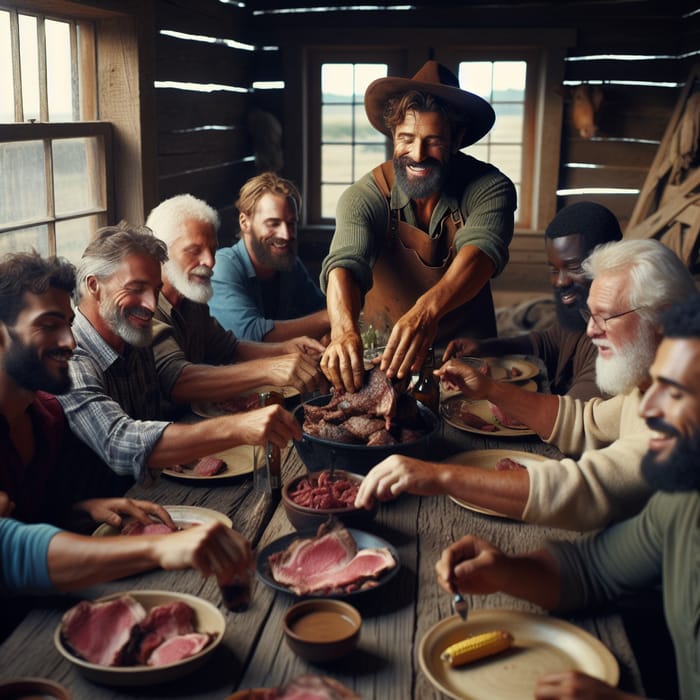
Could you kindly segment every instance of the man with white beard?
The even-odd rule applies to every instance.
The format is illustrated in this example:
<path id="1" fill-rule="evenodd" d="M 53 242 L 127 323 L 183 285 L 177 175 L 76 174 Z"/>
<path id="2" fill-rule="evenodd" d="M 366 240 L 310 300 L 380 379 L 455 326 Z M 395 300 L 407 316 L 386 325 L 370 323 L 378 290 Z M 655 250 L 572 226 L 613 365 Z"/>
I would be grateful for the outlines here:
<path id="1" fill-rule="evenodd" d="M 566 457 L 560 460 L 550 459 L 537 464 L 536 468 L 501 471 L 423 461 L 394 454 L 373 468 L 363 482 L 356 499 L 357 506 L 369 507 L 375 499 L 386 500 L 405 492 L 423 495 L 449 494 L 478 506 L 530 522 L 578 530 L 595 529 L 637 514 L 652 493 L 639 468 L 649 440 L 649 431 L 638 410 L 643 394 L 650 384 L 649 370 L 661 337 L 659 314 L 667 307 L 690 296 L 696 289 L 691 275 L 674 253 L 656 240 L 624 240 L 597 247 L 583 265 L 593 279 L 584 316 L 588 319 L 587 332 L 598 348 L 596 381 L 604 392 L 617 395 L 609 399 L 595 398 L 585 402 L 566 396 L 531 393 L 509 383 L 497 382 L 461 361 L 452 359 L 435 372 L 448 386 L 459 389 L 470 399 L 490 400 L 513 418 L 535 430 L 545 442 L 555 444 Z"/>
<path id="2" fill-rule="evenodd" d="M 207 303 L 212 295 L 211 279 L 215 260 L 219 219 L 217 212 L 205 202 L 188 194 L 181 194 L 164 201 L 151 211 L 145 225 L 168 246 L 168 259 L 162 266 L 163 285 L 155 315 L 153 350 L 162 392 L 176 406 L 198 401 L 224 401 L 263 385 L 292 386 L 304 394 L 326 384 L 319 368 L 319 361 L 323 346 L 315 339 L 303 336 L 276 343 L 239 340 L 232 332 L 225 330 L 211 314 Z M 164 407 L 168 412 L 176 413 L 176 407 Z"/>

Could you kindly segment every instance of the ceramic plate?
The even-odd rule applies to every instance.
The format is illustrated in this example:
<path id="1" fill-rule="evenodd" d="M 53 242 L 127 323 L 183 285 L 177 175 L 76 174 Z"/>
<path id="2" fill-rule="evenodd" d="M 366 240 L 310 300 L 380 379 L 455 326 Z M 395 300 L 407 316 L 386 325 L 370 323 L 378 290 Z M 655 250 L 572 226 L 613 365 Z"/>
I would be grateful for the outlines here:
<path id="1" fill-rule="evenodd" d="M 215 521 L 220 521 L 228 527 L 233 527 L 232 521 L 225 514 L 215 510 L 201 507 L 189 506 L 171 506 L 167 505 L 163 507 L 170 515 L 173 520 L 179 527 L 183 528 L 190 525 L 207 523 Z M 103 523 L 94 530 L 92 536 L 111 536 L 120 534 L 120 530 L 105 523 Z"/>
<path id="2" fill-rule="evenodd" d="M 121 667 L 102 666 L 88 662 L 76 656 L 66 647 L 61 634 L 61 624 L 58 625 L 54 633 L 54 643 L 60 654 L 72 664 L 89 680 L 114 686 L 127 686 L 148 685 L 170 681 L 188 674 L 201 666 L 211 655 L 223 638 L 226 625 L 225 618 L 217 608 L 206 600 L 187 594 L 165 591 L 134 590 L 115 594 L 99 599 L 95 602 L 102 602 L 127 594 L 131 596 L 143 605 L 147 612 L 155 606 L 179 601 L 187 604 L 195 611 L 195 627 L 198 632 L 213 634 L 213 640 L 197 654 L 172 664 L 158 667 L 141 666 Z"/>
<path id="3" fill-rule="evenodd" d="M 268 561 L 269 556 L 285 549 L 295 540 L 312 538 L 316 536 L 316 530 L 295 532 L 284 536 L 267 545 L 263 550 L 258 553 L 256 567 L 258 576 L 266 585 L 299 598 L 316 598 L 320 597 L 337 598 L 345 598 L 352 597 L 373 591 L 384 585 L 395 576 L 399 569 L 400 565 L 398 553 L 391 544 L 373 534 L 354 529 L 347 528 L 357 544 L 358 550 L 370 548 L 387 548 L 393 556 L 396 564 L 393 568 L 383 573 L 377 580 L 377 586 L 363 590 L 358 590 L 348 593 L 336 593 L 325 596 L 319 593 L 313 593 L 303 596 L 299 596 L 287 587 L 275 581 L 270 572 Z"/>
<path id="4" fill-rule="evenodd" d="M 510 356 L 506 355 L 501 357 L 486 357 L 481 359 L 488 364 L 491 376 L 498 381 L 509 382 L 523 381 L 537 376 L 540 372 L 539 368 L 533 363 L 519 356 Z"/>
<path id="5" fill-rule="evenodd" d="M 538 392 L 538 385 L 534 380 L 530 379 L 530 380 L 511 382 L 526 391 L 534 392 Z M 461 395 L 460 390 L 447 390 L 441 382 L 440 389 L 440 400 L 444 401 L 454 396 Z"/>
<path id="6" fill-rule="evenodd" d="M 228 409 L 225 401 L 217 402 L 196 402 L 192 404 L 191 409 L 197 415 L 204 418 L 218 417 L 235 413 L 241 411 Z M 265 385 L 252 390 L 244 392 L 240 397 L 245 397 L 253 394 L 257 394 L 263 392 L 280 392 L 285 400 L 299 395 L 300 392 L 294 387 L 278 387 L 271 385 Z M 247 410 L 253 410 L 252 408 Z"/>
<path id="7" fill-rule="evenodd" d="M 493 609 L 471 611 L 465 624 L 457 615 L 443 620 L 429 630 L 421 641 L 418 653 L 420 666 L 433 685 L 448 696 L 457 700 L 520 700 L 534 697 L 535 682 L 542 674 L 572 669 L 579 670 L 615 686 L 619 679 L 619 668 L 615 657 L 600 641 L 581 628 L 557 618 L 519 611 Z M 514 645 L 508 651 L 454 669 L 439 658 L 446 647 L 470 635 L 503 628 L 514 636 Z"/>
<path id="8" fill-rule="evenodd" d="M 536 435 L 535 431 L 529 428 L 512 428 L 501 425 L 493 415 L 488 400 L 477 400 L 473 401 L 465 398 L 460 394 L 447 399 L 440 404 L 440 412 L 445 421 L 457 429 L 481 435 L 488 435 L 496 437 L 523 436 Z M 462 415 L 463 412 L 470 412 L 488 424 L 494 426 L 493 430 L 477 428 L 470 425 L 465 421 Z"/>
<path id="9" fill-rule="evenodd" d="M 253 473 L 254 465 L 254 447 L 247 445 L 239 445 L 223 451 L 215 453 L 212 456 L 223 460 L 226 464 L 225 469 L 221 472 L 212 476 L 202 476 L 194 474 L 191 470 L 186 470 L 182 472 L 175 471 L 171 469 L 164 469 L 162 473 L 170 477 L 183 480 L 207 481 L 225 479 L 245 474 Z"/>
<path id="10" fill-rule="evenodd" d="M 532 465 L 546 460 L 547 458 L 541 455 L 533 453 L 500 449 L 478 450 L 462 452 L 445 459 L 443 463 L 468 465 L 484 469 L 492 469 L 499 460 L 509 458 L 522 464 L 527 468 Z M 501 517 L 507 517 L 502 514 L 489 509 L 480 507 L 453 496 L 448 496 L 452 501 L 463 507 L 478 513 Z"/>

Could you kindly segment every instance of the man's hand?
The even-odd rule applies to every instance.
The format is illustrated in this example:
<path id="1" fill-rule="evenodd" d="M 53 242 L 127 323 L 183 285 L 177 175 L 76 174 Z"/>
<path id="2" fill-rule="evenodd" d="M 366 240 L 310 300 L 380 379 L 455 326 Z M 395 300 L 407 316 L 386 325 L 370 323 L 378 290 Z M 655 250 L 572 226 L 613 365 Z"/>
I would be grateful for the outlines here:
<path id="1" fill-rule="evenodd" d="M 632 700 L 640 696 L 628 694 L 600 680 L 575 670 L 568 670 L 563 672 L 544 675 L 538 679 L 535 689 L 535 699 L 540 700 L 550 699 L 565 700 Z"/>
<path id="2" fill-rule="evenodd" d="M 355 506 L 370 509 L 373 505 L 375 500 L 386 501 L 395 498 L 401 493 L 406 492 L 416 495 L 438 495 L 445 492 L 440 475 L 449 468 L 444 465 L 431 464 L 420 460 L 402 455 L 391 455 L 371 469 L 367 475 L 362 481 L 355 500 Z"/>
<path id="3" fill-rule="evenodd" d="M 161 506 L 150 501 L 125 498 L 98 498 L 85 500 L 74 504 L 72 509 L 85 511 L 94 521 L 99 523 L 103 522 L 118 529 L 123 523 L 123 516 L 129 516 L 145 525 L 152 524 L 155 518 L 175 531 L 176 526 L 168 512 Z"/>
<path id="4" fill-rule="evenodd" d="M 198 569 L 205 577 L 214 574 L 218 580 L 233 580 L 235 576 L 245 577 L 253 565 L 252 549 L 248 540 L 236 531 L 217 521 L 195 526 L 173 534 L 152 536 L 158 565 L 167 570 L 190 568 Z"/>
<path id="5" fill-rule="evenodd" d="M 466 356 L 479 356 L 481 353 L 481 345 L 478 340 L 467 338 L 458 338 L 449 342 L 442 357 L 442 361 L 445 362 L 453 357 Z"/>
<path id="6" fill-rule="evenodd" d="M 294 387 L 302 394 L 314 391 L 318 389 L 325 390 L 327 385 L 319 366 L 319 353 L 309 354 L 297 351 L 289 354 L 271 357 L 260 361 L 265 363 L 266 374 L 269 378 L 269 383 L 279 387 L 288 386 Z"/>
<path id="7" fill-rule="evenodd" d="M 320 341 L 307 336 L 300 336 L 280 343 L 283 353 L 294 353 L 296 352 L 303 353 L 314 356 L 318 356 L 324 351 L 325 345 Z"/>
<path id="8" fill-rule="evenodd" d="M 337 391 L 355 392 L 363 386 L 365 373 L 362 341 L 360 335 L 355 331 L 348 331 L 336 337 L 332 336 L 331 341 L 322 356 L 320 365 L 321 369 L 328 380 Z"/>
<path id="9" fill-rule="evenodd" d="M 465 536 L 445 549 L 435 567 L 438 583 L 447 593 L 454 593 L 456 589 L 462 593 L 479 594 L 488 594 L 505 590 L 511 571 L 509 557 L 497 548 L 485 541 L 472 536 Z"/>
<path id="10" fill-rule="evenodd" d="M 279 405 L 275 404 L 254 410 L 230 415 L 225 419 L 236 424 L 240 444 L 255 445 L 263 445 L 269 442 L 280 448 L 284 447 L 293 439 L 300 440 L 302 436 L 301 426 L 294 416 Z"/>
<path id="11" fill-rule="evenodd" d="M 417 302 L 413 307 L 400 318 L 393 327 L 380 363 L 380 369 L 386 372 L 387 376 L 401 379 L 413 372 L 419 371 L 432 344 L 437 333 L 438 319 L 428 315 Z"/>
<path id="12" fill-rule="evenodd" d="M 434 372 L 449 390 L 458 390 L 468 398 L 476 400 L 487 399 L 491 396 L 491 391 L 495 382 L 478 370 L 466 363 L 454 359 L 448 361 L 440 368 Z"/>

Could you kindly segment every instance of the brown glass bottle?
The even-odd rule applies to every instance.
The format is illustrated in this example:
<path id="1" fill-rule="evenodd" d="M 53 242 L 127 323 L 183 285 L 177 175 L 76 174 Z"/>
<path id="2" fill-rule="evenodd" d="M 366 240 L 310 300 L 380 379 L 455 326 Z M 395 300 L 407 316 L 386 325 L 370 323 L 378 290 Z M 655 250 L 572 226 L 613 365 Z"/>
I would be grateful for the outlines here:
<path id="1" fill-rule="evenodd" d="M 435 368 L 434 352 L 432 346 L 428 351 L 419 375 L 413 387 L 412 392 L 413 397 L 424 405 L 436 414 L 439 412 L 440 392 L 439 381 L 432 372 Z"/>

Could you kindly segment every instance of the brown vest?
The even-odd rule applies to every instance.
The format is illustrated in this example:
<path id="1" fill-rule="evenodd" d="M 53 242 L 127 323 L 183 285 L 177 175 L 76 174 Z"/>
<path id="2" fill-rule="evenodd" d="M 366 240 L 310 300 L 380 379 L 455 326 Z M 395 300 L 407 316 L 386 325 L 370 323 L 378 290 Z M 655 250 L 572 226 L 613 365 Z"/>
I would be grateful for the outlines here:
<path id="1" fill-rule="evenodd" d="M 380 254 L 373 268 L 373 286 L 366 295 L 363 311 L 364 321 L 379 330 L 386 331 L 415 304 L 416 300 L 440 280 L 455 256 L 454 238 L 457 230 L 464 225 L 460 210 L 447 213 L 440 223 L 438 234 L 433 238 L 420 229 L 400 220 L 398 210 L 390 210 L 388 225 Z M 445 315 L 439 323 L 436 344 L 442 345 L 458 335 L 480 338 L 496 336 L 495 317 L 490 287 L 488 282 L 474 298 Z M 389 161 L 376 167 L 373 172 L 376 183 L 389 202 L 394 179 L 393 162 Z"/>

